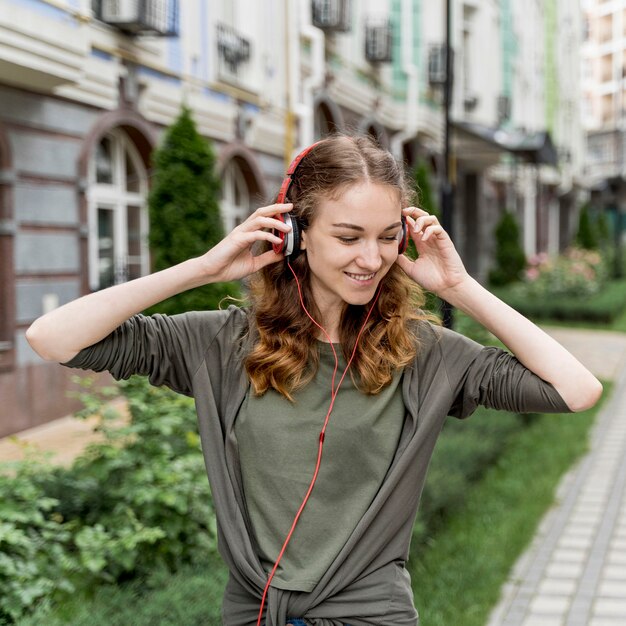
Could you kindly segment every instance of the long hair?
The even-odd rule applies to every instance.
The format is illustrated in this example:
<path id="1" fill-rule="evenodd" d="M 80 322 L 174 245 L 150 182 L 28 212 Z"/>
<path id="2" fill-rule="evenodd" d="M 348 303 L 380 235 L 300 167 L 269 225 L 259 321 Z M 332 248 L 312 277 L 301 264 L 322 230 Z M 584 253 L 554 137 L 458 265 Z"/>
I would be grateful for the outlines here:
<path id="1" fill-rule="evenodd" d="M 271 388 L 292 400 L 292 393 L 306 385 L 314 376 L 320 363 L 316 342 L 319 331 L 303 310 L 294 277 L 284 263 L 275 263 L 264 268 L 251 277 L 249 285 L 252 317 L 255 329 L 254 345 L 244 361 L 255 394 L 262 394 Z M 390 153 L 380 148 L 368 137 L 335 135 L 320 142 L 300 163 L 289 190 L 288 199 L 294 205 L 291 212 L 304 231 L 313 223 L 317 206 L 322 198 L 339 199 L 348 188 L 367 181 L 391 187 L 398 192 L 399 209 L 408 205 L 412 195 L 402 167 Z M 422 289 L 394 264 L 381 281 L 380 294 L 360 339 L 350 372 L 355 385 L 364 393 L 376 394 L 391 382 L 394 372 L 412 362 L 418 349 L 417 320 L 433 320 L 434 316 L 420 310 L 426 300 Z M 339 338 L 346 361 L 352 353 L 357 337 L 371 304 L 351 305 L 346 303 L 340 319 Z M 291 264 L 300 282 L 304 304 L 314 319 L 321 321 L 311 290 L 310 273 L 305 249 Z"/>

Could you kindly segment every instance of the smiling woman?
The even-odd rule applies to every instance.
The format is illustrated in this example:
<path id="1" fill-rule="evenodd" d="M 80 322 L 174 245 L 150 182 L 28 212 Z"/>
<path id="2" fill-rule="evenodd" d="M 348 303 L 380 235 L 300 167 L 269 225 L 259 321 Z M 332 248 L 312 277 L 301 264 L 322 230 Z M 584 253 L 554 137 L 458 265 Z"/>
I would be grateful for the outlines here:
<path id="1" fill-rule="evenodd" d="M 306 149 L 292 164 L 277 203 L 260 208 L 202 256 L 157 273 L 83 297 L 39 318 L 26 335 L 39 354 L 72 367 L 109 371 L 118 379 L 138 374 L 195 398 L 203 450 L 217 514 L 220 551 L 230 571 L 223 604 L 223 621 L 229 626 L 284 626 L 290 617 L 314 626 L 416 626 L 418 619 L 405 562 L 428 463 L 446 416 L 469 417 L 479 405 L 521 412 L 564 412 L 592 406 L 602 390 L 597 380 L 560 345 L 469 277 L 451 241 L 436 219 L 411 203 L 401 165 L 367 138 L 334 136 Z M 249 277 L 250 307 L 146 317 L 138 313 L 170 296 L 199 285 Z M 432 316 L 422 311 L 425 290 L 433 292 L 469 314 L 497 336 L 513 352 L 482 346 L 433 323 Z M 416 245 L 418 260 L 411 260 L 403 254 L 408 235 Z"/>

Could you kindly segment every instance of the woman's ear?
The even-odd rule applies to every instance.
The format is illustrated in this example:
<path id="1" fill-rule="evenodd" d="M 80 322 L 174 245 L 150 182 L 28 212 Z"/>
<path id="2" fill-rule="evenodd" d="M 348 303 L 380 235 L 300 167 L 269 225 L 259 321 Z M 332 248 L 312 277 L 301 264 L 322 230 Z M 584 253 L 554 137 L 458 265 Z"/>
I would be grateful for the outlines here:
<path id="1" fill-rule="evenodd" d="M 306 248 L 306 239 L 307 235 L 306 231 L 302 230 L 300 232 L 300 250 L 305 250 Z"/>

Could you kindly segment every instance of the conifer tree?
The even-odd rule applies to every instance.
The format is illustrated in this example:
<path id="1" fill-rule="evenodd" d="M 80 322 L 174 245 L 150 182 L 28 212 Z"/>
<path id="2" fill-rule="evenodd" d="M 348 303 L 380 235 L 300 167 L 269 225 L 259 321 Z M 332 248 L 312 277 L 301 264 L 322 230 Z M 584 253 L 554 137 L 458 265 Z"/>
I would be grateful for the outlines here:
<path id="1" fill-rule="evenodd" d="M 505 211 L 495 229 L 496 246 L 495 257 L 495 265 L 489 273 L 489 283 L 494 286 L 503 286 L 519 280 L 526 265 L 525 255 L 520 243 L 520 229 L 514 216 L 510 211 Z"/>
<path id="2" fill-rule="evenodd" d="M 579 222 L 578 229 L 575 240 L 580 247 L 585 249 L 594 250 L 598 248 L 598 235 L 596 231 L 595 225 L 592 221 L 588 205 L 586 203 L 581 209 L 579 217 Z"/>
<path id="3" fill-rule="evenodd" d="M 219 209 L 220 182 L 215 172 L 216 158 L 210 143 L 199 134 L 188 107 L 183 107 L 177 120 L 167 130 L 162 144 L 153 154 L 153 183 L 149 198 L 150 231 L 149 240 L 154 271 L 159 271 L 191 258 L 202 255 L 225 236 Z M 239 289 L 235 282 L 208 285 L 182 293 L 152 308 L 150 312 L 158 312 L 170 314 L 191 310 L 215 309 L 226 295 L 238 295 Z"/>

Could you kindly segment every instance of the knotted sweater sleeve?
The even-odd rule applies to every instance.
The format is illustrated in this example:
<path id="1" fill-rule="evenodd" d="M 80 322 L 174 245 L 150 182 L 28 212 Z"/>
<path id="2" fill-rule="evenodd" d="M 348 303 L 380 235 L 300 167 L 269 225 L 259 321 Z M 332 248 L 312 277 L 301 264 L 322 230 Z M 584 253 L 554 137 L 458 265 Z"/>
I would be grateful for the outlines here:
<path id="1" fill-rule="evenodd" d="M 438 344 L 454 399 L 449 414 L 459 418 L 467 418 L 480 405 L 491 408 L 521 413 L 537 412 L 548 413 L 572 412 L 552 384 L 542 379 L 525 366 L 513 355 L 506 351 L 496 347 L 485 347 L 462 335 L 444 328 L 438 328 L 435 332 L 439 335 Z"/>

